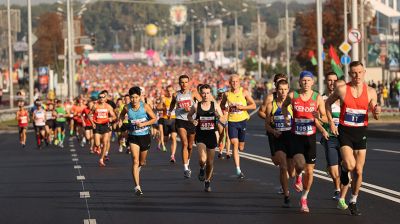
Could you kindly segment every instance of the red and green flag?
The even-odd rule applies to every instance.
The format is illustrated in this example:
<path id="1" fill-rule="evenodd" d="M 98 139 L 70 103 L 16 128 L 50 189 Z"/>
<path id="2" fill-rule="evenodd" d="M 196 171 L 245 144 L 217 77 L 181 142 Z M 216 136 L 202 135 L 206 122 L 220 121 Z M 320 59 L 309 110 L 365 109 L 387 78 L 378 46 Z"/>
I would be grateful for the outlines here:
<path id="1" fill-rule="evenodd" d="M 317 63 L 317 59 L 316 58 L 313 50 L 310 50 L 308 54 L 309 57 L 313 66 L 315 66 L 319 63 Z"/>
<path id="2" fill-rule="evenodd" d="M 331 66 L 333 71 L 337 74 L 338 78 L 342 78 L 344 74 L 342 69 L 341 66 L 340 60 L 336 52 L 336 51 L 332 45 L 330 45 L 329 51 L 329 55 L 331 59 Z"/>

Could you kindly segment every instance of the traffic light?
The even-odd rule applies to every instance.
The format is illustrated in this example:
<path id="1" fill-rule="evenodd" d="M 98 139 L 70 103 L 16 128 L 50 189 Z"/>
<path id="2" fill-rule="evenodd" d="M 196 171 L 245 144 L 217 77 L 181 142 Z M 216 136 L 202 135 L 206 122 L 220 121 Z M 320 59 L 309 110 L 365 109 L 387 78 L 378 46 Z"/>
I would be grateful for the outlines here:
<path id="1" fill-rule="evenodd" d="M 91 33 L 90 36 L 90 37 L 91 44 L 94 48 L 96 44 L 96 37 L 94 33 Z"/>

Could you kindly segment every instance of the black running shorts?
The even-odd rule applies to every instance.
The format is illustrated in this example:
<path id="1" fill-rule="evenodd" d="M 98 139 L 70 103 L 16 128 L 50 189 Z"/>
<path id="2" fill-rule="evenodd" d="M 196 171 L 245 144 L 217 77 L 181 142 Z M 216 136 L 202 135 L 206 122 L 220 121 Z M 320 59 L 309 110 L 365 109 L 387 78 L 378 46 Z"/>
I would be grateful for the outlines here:
<path id="1" fill-rule="evenodd" d="M 138 145 L 140 147 L 140 151 L 145 151 L 150 149 L 151 145 L 151 138 L 150 134 L 146 134 L 148 135 L 137 135 L 139 136 L 133 135 L 129 135 L 128 138 L 129 143 L 132 144 Z"/>
<path id="2" fill-rule="evenodd" d="M 110 124 L 105 123 L 107 124 L 95 124 L 95 126 L 94 133 L 97 134 L 103 134 L 107 133 L 111 131 L 111 129 L 109 125 Z"/>
<path id="3" fill-rule="evenodd" d="M 367 148 L 367 128 L 366 126 L 362 127 L 349 127 L 341 125 L 339 125 L 338 127 L 339 137 L 338 135 L 340 146 L 340 147 L 347 146 L 351 147 L 354 150 L 363 150 Z"/>
<path id="4" fill-rule="evenodd" d="M 189 121 L 185 120 L 175 119 L 175 124 L 176 130 L 179 130 L 179 128 L 182 128 L 186 130 L 187 134 L 195 134 L 195 126 Z"/>
<path id="5" fill-rule="evenodd" d="M 297 154 L 303 154 L 306 162 L 308 164 L 315 164 L 316 160 L 316 134 L 312 134 L 314 135 L 306 136 L 298 135 L 294 135 L 294 140 L 293 144 L 294 150 L 294 155 Z"/>

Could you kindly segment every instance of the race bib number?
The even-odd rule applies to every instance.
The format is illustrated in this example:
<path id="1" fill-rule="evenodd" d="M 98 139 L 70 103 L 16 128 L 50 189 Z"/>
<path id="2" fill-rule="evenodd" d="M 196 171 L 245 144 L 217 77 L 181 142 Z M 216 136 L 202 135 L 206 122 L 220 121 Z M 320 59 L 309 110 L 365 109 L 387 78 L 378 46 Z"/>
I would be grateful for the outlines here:
<path id="1" fill-rule="evenodd" d="M 190 107 L 192 106 L 192 102 L 191 98 L 180 98 L 180 101 L 179 99 L 178 104 L 179 108 L 185 108 Z"/>
<path id="2" fill-rule="evenodd" d="M 345 114 L 344 117 L 344 124 L 351 126 L 358 127 L 365 126 L 364 124 L 366 117 L 367 112 L 366 110 L 362 110 L 356 109 L 346 108 Z"/>
<path id="3" fill-rule="evenodd" d="M 200 117 L 199 121 L 200 129 L 201 130 L 214 130 L 215 122 L 215 117 Z"/>
<path id="4" fill-rule="evenodd" d="M 108 110 L 106 109 L 97 109 L 97 118 L 104 119 L 108 118 Z"/>
<path id="5" fill-rule="evenodd" d="M 130 120 L 130 121 L 132 128 L 132 132 L 138 134 L 138 133 L 142 133 L 148 130 L 149 127 L 148 126 L 140 127 L 137 126 L 138 123 L 146 122 L 148 120 L 145 118 L 139 118 L 141 119 Z"/>
<path id="6" fill-rule="evenodd" d="M 286 124 L 286 120 L 285 120 L 283 115 L 278 115 L 273 117 L 274 121 L 275 129 L 278 131 L 287 131 L 291 130 L 291 124 L 292 120 L 290 115 L 288 115 L 290 120 L 290 124 L 288 127 Z"/>
<path id="7" fill-rule="evenodd" d="M 315 133 L 314 130 L 314 125 L 315 127 L 314 120 L 312 119 L 295 119 L 295 134 L 298 135 L 311 135 Z"/>
<path id="8" fill-rule="evenodd" d="M 20 122 L 21 124 L 25 124 L 28 123 L 28 119 L 27 116 L 21 116 L 20 118 Z"/>
<path id="9" fill-rule="evenodd" d="M 239 114 L 243 112 L 243 111 L 238 109 L 237 106 L 241 105 L 239 104 L 232 104 L 230 105 L 229 106 L 229 113 L 234 114 Z"/>

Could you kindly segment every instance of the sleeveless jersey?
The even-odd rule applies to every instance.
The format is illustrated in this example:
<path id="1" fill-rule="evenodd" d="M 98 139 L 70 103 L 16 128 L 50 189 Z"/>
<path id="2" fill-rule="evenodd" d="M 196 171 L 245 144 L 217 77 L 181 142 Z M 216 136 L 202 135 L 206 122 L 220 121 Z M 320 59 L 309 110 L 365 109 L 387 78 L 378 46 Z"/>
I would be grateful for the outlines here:
<path id="1" fill-rule="evenodd" d="M 83 121 L 85 124 L 85 126 L 90 127 L 92 126 L 92 124 L 89 117 L 90 111 L 91 110 L 87 107 L 83 109 L 82 113 Z"/>
<path id="2" fill-rule="evenodd" d="M 182 93 L 179 91 L 176 96 L 176 100 L 177 106 L 175 111 L 176 115 L 176 119 L 183 120 L 188 120 L 187 118 L 188 112 L 183 108 L 188 107 L 190 108 L 194 103 L 192 94 L 190 91 L 187 93 Z"/>
<path id="3" fill-rule="evenodd" d="M 339 124 L 340 110 L 340 106 L 338 104 L 334 103 L 331 105 L 332 113 L 332 117 L 335 125 L 337 128 Z M 331 137 L 334 136 L 333 133 L 332 134 L 328 123 L 324 123 L 323 125 L 324 129 L 328 132 Z M 328 96 L 324 94 L 322 97 L 325 102 L 328 98 Z"/>
<path id="4" fill-rule="evenodd" d="M 19 111 L 18 120 L 18 126 L 21 127 L 27 127 L 28 125 L 28 112 L 25 110 L 21 111 Z"/>
<path id="5" fill-rule="evenodd" d="M 99 124 L 105 124 L 109 123 L 109 112 L 106 106 L 100 108 L 98 104 L 95 105 L 95 110 L 93 115 L 93 119 L 94 123 Z"/>
<path id="6" fill-rule="evenodd" d="M 292 101 L 294 122 L 292 130 L 294 134 L 299 135 L 308 136 L 312 135 L 316 133 L 315 119 L 312 112 L 317 111 L 317 99 L 318 93 L 314 91 L 311 97 L 307 101 L 303 101 L 297 91 L 294 91 L 294 97 Z"/>
<path id="7" fill-rule="evenodd" d="M 197 105 L 197 108 L 196 119 L 198 122 L 198 124 L 196 128 L 197 129 L 197 133 L 203 133 L 205 134 L 211 132 L 215 132 L 216 120 L 216 114 L 215 109 L 214 102 L 211 102 L 211 105 L 209 110 L 208 111 L 204 111 L 201 107 L 201 103 L 200 101 Z"/>
<path id="8" fill-rule="evenodd" d="M 344 126 L 353 127 L 359 127 L 368 126 L 368 108 L 369 104 L 368 99 L 368 89 L 365 83 L 363 85 L 363 90 L 361 95 L 357 98 L 354 97 L 351 92 L 351 87 L 348 82 L 346 85 L 346 94 L 343 102 L 341 107 L 339 123 Z"/>
<path id="9" fill-rule="evenodd" d="M 128 112 L 129 128 L 129 135 L 140 136 L 148 135 L 150 132 L 150 127 L 148 126 L 143 127 L 139 127 L 135 124 L 148 121 L 149 119 L 144 107 L 144 103 L 140 101 L 140 106 L 138 110 L 136 111 L 133 109 L 132 104 L 128 104 Z"/>
<path id="10" fill-rule="evenodd" d="M 43 110 L 35 110 L 34 113 L 34 124 L 37 126 L 44 126 L 45 124 L 45 111 Z"/>
<path id="11" fill-rule="evenodd" d="M 54 120 L 55 119 L 53 115 L 53 111 L 46 110 L 46 121 L 49 120 Z"/>
<path id="12" fill-rule="evenodd" d="M 235 106 L 239 105 L 243 106 L 247 106 L 247 102 L 243 94 L 243 89 L 241 86 L 240 89 L 237 94 L 230 91 L 229 90 L 227 98 L 228 108 L 229 113 L 228 114 L 228 121 L 233 122 L 238 122 L 243 121 L 249 119 L 249 114 L 244 110 L 237 110 Z"/>
<path id="13" fill-rule="evenodd" d="M 59 122 L 66 122 L 66 116 L 65 118 L 66 112 L 66 111 L 64 107 L 58 107 L 56 108 L 55 109 L 55 110 L 57 114 L 57 116 L 56 121 Z"/>
<path id="14" fill-rule="evenodd" d="M 290 125 L 288 126 L 286 126 L 286 121 L 283 114 L 282 115 L 282 111 L 281 107 L 279 107 L 276 101 L 276 94 L 274 94 L 274 98 L 272 104 L 273 107 L 271 113 L 273 119 L 272 121 L 272 125 L 276 131 L 289 131 L 292 129 L 292 125 L 293 121 L 292 120 L 293 114 L 292 105 L 289 105 L 288 108 L 289 115 L 288 115 L 290 119 Z"/>
<path id="15" fill-rule="evenodd" d="M 167 111 L 169 110 L 172 99 L 172 97 L 170 98 L 165 97 L 164 100 L 164 104 L 166 109 L 163 110 L 163 117 L 164 119 L 168 119 L 168 116 Z M 175 119 L 176 117 L 175 113 L 175 109 L 173 109 L 170 113 L 170 117 L 171 119 Z"/>

